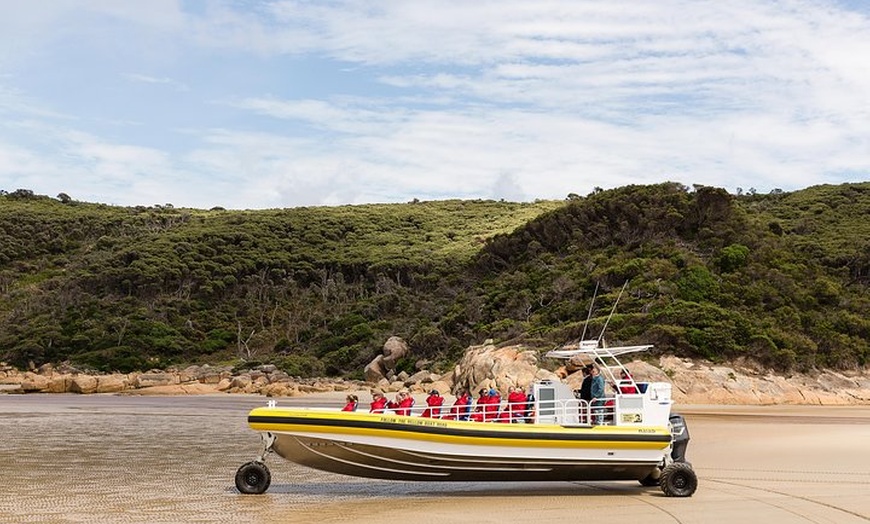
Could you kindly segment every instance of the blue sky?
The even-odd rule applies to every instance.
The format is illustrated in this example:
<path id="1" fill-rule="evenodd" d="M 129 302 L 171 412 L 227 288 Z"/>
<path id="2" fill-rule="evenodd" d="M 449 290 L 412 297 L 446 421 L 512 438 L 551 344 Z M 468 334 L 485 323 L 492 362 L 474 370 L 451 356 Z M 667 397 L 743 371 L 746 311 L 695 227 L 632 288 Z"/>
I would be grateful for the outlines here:
<path id="1" fill-rule="evenodd" d="M 595 188 L 673 181 L 763 192 L 870 179 L 870 2 L 837 0 L 648 0 L 344 1 L 258 1 L 0 0 L 0 190 L 29 189 L 52 197 L 62 192 L 77 200 L 122 205 L 172 204 L 177 207 L 249 209 L 457 198 L 526 201 L 587 194 Z"/>

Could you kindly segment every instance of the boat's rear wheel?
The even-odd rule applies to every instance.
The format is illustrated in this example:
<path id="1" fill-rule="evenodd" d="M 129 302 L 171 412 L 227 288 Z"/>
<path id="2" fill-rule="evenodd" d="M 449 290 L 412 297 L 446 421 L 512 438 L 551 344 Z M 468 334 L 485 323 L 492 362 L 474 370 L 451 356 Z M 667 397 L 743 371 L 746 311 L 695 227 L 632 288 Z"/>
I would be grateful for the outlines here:
<path id="1" fill-rule="evenodd" d="M 257 461 L 252 461 L 242 465 L 238 470 L 235 476 L 235 484 L 238 490 L 244 494 L 263 494 L 268 488 L 271 481 L 271 476 L 270 472 L 264 463 Z"/>
<path id="2" fill-rule="evenodd" d="M 683 462 L 674 462 L 663 469 L 659 482 L 662 490 L 666 496 L 681 497 L 690 497 L 696 491 L 698 482 L 696 474 L 689 463 Z"/>

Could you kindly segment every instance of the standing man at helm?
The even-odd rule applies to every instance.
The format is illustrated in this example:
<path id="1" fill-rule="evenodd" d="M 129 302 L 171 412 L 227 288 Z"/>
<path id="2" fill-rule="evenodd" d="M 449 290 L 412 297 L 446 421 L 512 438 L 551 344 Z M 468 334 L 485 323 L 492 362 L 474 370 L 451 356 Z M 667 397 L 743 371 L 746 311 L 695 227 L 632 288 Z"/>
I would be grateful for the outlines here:
<path id="1" fill-rule="evenodd" d="M 604 379 L 600 374 L 598 367 L 593 365 L 590 371 L 592 376 L 590 390 L 594 415 L 594 422 L 596 425 L 600 425 L 604 423 L 603 405 L 604 405 L 605 386 Z"/>

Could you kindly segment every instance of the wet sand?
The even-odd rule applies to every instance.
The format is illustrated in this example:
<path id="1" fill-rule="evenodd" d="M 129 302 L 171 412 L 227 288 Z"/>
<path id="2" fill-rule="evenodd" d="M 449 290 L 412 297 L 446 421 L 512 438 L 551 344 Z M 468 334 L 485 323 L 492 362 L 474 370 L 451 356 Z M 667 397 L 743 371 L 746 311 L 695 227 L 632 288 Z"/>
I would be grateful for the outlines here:
<path id="1" fill-rule="evenodd" d="M 351 478 L 308 470 L 271 455 L 267 461 L 272 473 L 272 486 L 264 496 L 240 495 L 235 489 L 232 478 L 238 466 L 259 454 L 259 436 L 246 426 L 247 410 L 266 403 L 262 396 L 130 397 L 103 395 L 0 395 L 0 523 L 159 522 L 274 522 L 325 523 L 362 522 L 411 524 L 465 522 L 501 524 L 525 520 L 561 522 L 612 519 L 649 523 L 705 523 L 764 522 L 768 524 L 800 522 L 841 523 L 870 522 L 870 407 L 827 407 L 681 406 L 676 410 L 686 415 L 692 438 L 687 456 L 699 475 L 699 490 L 689 499 L 666 498 L 657 488 L 643 488 L 634 482 L 479 483 L 427 483 L 377 481 Z M 341 397 L 328 396 L 278 400 L 283 404 L 341 405 Z"/>

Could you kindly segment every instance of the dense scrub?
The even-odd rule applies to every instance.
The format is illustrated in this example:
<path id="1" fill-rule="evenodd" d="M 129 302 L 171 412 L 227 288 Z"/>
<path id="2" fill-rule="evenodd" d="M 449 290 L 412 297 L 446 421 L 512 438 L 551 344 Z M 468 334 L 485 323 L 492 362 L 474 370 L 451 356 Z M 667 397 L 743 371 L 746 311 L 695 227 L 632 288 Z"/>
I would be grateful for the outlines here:
<path id="1" fill-rule="evenodd" d="M 68 360 L 97 370 L 128 371 L 197 362 L 270 360 L 295 375 L 354 374 L 377 353 L 387 336 L 394 334 L 407 338 L 417 354 L 447 365 L 468 345 L 487 339 L 520 339 L 541 348 L 600 333 L 623 284 L 629 283 L 606 330 L 609 342 L 652 342 L 665 351 L 719 360 L 743 356 L 780 369 L 864 366 L 870 353 L 870 243 L 870 184 L 820 186 L 796 192 L 733 196 L 720 189 L 669 184 L 632 186 L 557 202 L 515 203 L 484 201 L 452 201 L 251 211 L 174 209 L 171 205 L 128 208 L 78 202 L 62 194 L 56 200 L 24 190 L 0 194 L 0 358 L 20 366 Z M 585 322 L 596 286 L 600 287 L 590 323 Z"/>

